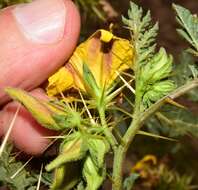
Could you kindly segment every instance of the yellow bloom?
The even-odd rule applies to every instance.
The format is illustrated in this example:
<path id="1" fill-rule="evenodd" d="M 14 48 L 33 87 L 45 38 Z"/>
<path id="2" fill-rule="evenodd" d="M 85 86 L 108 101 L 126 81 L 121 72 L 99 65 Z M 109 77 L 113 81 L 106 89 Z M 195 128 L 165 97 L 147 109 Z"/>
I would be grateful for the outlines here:
<path id="1" fill-rule="evenodd" d="M 147 155 L 144 157 L 139 161 L 135 164 L 131 170 L 131 172 L 138 172 L 142 178 L 147 178 L 149 174 L 149 170 L 151 169 L 151 166 L 153 166 L 157 164 L 157 158 L 153 155 Z"/>
<path id="2" fill-rule="evenodd" d="M 49 83 L 47 90 L 48 95 L 52 96 L 71 88 L 76 88 L 85 91 L 83 79 L 83 64 L 86 63 L 91 71 L 99 87 L 103 88 L 102 87 L 110 85 L 117 76 L 115 72 L 116 71 L 120 72 L 130 67 L 128 65 L 132 65 L 133 49 L 130 44 L 128 40 L 114 36 L 111 32 L 104 30 L 98 30 L 87 40 L 81 44 L 77 47 L 74 53 L 66 65 L 60 69 L 53 75 L 48 79 Z"/>

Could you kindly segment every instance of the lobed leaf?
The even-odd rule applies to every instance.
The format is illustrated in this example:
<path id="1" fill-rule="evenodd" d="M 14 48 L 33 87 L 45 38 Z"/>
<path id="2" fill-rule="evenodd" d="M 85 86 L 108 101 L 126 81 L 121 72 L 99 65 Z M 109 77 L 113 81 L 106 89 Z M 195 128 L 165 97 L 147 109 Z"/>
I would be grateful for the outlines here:
<path id="1" fill-rule="evenodd" d="M 198 55 L 198 19 L 197 15 L 193 15 L 189 10 L 181 6 L 174 4 L 173 3 L 173 7 L 176 12 L 177 16 L 176 18 L 179 24 L 181 25 L 182 29 L 179 29 L 177 30 L 179 34 L 187 40 L 194 48 L 194 51 L 192 48 L 191 50 L 197 57 Z"/>

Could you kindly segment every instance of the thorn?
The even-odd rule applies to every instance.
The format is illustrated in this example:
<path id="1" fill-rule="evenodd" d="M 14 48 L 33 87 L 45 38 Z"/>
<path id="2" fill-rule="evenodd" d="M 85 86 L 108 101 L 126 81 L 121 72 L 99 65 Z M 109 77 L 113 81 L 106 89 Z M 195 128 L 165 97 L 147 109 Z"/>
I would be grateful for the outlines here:
<path id="1" fill-rule="evenodd" d="M 162 139 L 172 141 L 176 141 L 177 143 L 177 140 L 172 138 L 166 137 L 159 135 L 147 132 L 143 131 L 138 131 L 138 133 L 136 134 L 148 136 L 150 137 Z"/>
<path id="2" fill-rule="evenodd" d="M 66 137 L 64 136 L 44 136 L 40 138 L 47 139 L 64 139 Z"/>
<path id="3" fill-rule="evenodd" d="M 91 121 L 91 123 L 95 125 L 96 124 L 88 108 L 87 107 L 87 106 L 81 92 L 79 91 L 80 96 L 84 105 L 88 115 Z"/>
<path id="4" fill-rule="evenodd" d="M 0 158 L 2 154 L 7 142 L 12 130 L 16 119 L 21 106 L 21 103 L 17 108 L 17 109 L 12 120 L 8 129 L 1 145 L 0 150 Z"/>
<path id="5" fill-rule="evenodd" d="M 38 181 L 36 190 L 39 190 L 40 189 L 40 185 L 41 181 L 43 168 L 43 164 L 42 163 L 41 167 Z"/>
<path id="6" fill-rule="evenodd" d="M 33 158 L 33 157 L 34 156 L 30 157 L 28 161 L 20 168 L 9 178 L 14 179 L 25 167 Z"/>
<path id="7" fill-rule="evenodd" d="M 115 71 L 116 73 L 127 87 L 129 88 L 129 91 L 130 89 L 132 93 L 135 94 L 135 91 L 124 78 L 120 75 L 118 71 Z"/>
<path id="8" fill-rule="evenodd" d="M 186 107 L 178 103 L 169 97 L 168 96 L 165 100 L 165 102 L 175 106 L 183 109 L 188 109 Z"/>

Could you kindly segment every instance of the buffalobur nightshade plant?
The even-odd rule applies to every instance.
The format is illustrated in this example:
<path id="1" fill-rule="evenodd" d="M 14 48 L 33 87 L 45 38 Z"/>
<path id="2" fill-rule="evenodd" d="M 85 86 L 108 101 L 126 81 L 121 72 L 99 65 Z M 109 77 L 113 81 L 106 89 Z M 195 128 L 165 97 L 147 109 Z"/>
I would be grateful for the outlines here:
<path id="1" fill-rule="evenodd" d="M 152 25 L 150 11 L 148 11 L 144 16 L 142 8 L 131 2 L 127 18 L 123 17 L 124 26 L 131 32 L 130 41 L 114 36 L 111 32 L 104 30 L 99 30 L 95 33 L 86 41 L 79 45 L 66 65 L 49 78 L 49 83 L 47 90 L 50 100 L 45 102 L 33 97 L 23 90 L 12 88 L 5 88 L 6 92 L 14 99 L 22 103 L 39 123 L 47 128 L 61 131 L 59 153 L 56 158 L 45 167 L 47 171 L 55 170 L 53 183 L 50 188 L 54 190 L 74 189 L 83 190 L 96 190 L 102 185 L 107 176 L 111 176 L 112 189 L 116 190 L 127 189 L 131 189 L 132 183 L 123 183 L 122 169 L 127 151 L 133 140 L 136 134 L 142 134 L 159 138 L 166 138 L 157 135 L 142 131 L 141 128 L 154 113 L 165 103 L 169 103 L 178 106 L 174 99 L 182 95 L 188 91 L 198 86 L 197 75 L 182 86 L 177 86 L 171 78 L 173 67 L 173 57 L 167 53 L 163 47 L 156 51 L 156 44 L 155 40 L 158 30 L 158 24 Z M 192 44 L 190 52 L 197 56 L 198 32 L 198 20 L 196 15 L 192 16 L 189 11 L 179 6 L 174 5 L 177 15 L 177 19 L 183 29 L 179 29 L 179 33 Z M 124 119 L 123 115 L 130 116 L 131 123 L 124 130 L 116 126 L 120 123 L 115 119 L 111 109 L 122 111 L 121 119 Z M 125 100 L 131 105 L 129 113 L 124 108 L 117 107 L 116 100 L 120 93 L 124 93 L 126 87 L 130 93 Z M 107 174 L 105 157 L 110 154 L 113 155 L 113 167 L 111 172 Z M 70 89 L 75 89 L 71 94 Z M 197 72 L 194 67 L 193 73 Z"/>

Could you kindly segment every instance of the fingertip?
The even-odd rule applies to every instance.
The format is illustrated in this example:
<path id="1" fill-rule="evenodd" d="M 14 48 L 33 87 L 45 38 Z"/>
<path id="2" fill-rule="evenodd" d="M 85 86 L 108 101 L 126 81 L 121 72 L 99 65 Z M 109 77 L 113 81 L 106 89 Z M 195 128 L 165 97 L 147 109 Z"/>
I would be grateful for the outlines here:
<path id="1" fill-rule="evenodd" d="M 19 87 L 23 89 L 30 90 L 38 86 L 42 83 L 62 65 L 63 65 L 71 55 L 77 43 L 80 31 L 80 17 L 77 9 L 73 2 L 69 0 L 36 0 L 34 6 L 38 9 L 40 2 L 44 10 L 40 9 L 41 14 L 36 17 L 37 14 L 32 12 L 33 6 L 31 3 L 26 5 L 25 6 L 29 6 L 28 10 L 20 13 L 19 9 L 24 9 L 24 6 L 19 5 L 8 8 L 0 12 L 0 27 L 1 31 L 0 40 L 1 45 L 0 48 L 0 68 L 1 72 L 0 79 L 0 104 L 4 104 L 9 100 L 8 97 L 3 90 L 6 86 Z M 51 14 L 52 19 L 49 19 L 52 24 L 54 23 L 53 27 L 47 27 L 47 22 L 45 17 L 48 17 L 48 13 Z M 61 13 L 61 16 L 56 16 L 60 11 L 61 7 L 66 6 L 66 13 Z M 61 36 L 62 29 L 55 24 L 57 23 L 64 23 L 64 32 Z M 34 17 L 27 20 L 22 20 L 27 18 L 22 14 L 28 14 L 29 17 Z M 59 21 L 64 17 L 65 21 L 63 22 Z M 58 1 L 60 5 L 56 5 L 56 1 Z M 34 23 L 35 23 L 42 26 L 35 26 Z M 53 8 L 55 4 L 57 8 Z M 15 8 L 20 6 L 17 10 Z M 48 36 L 44 34 L 49 33 Z"/>

